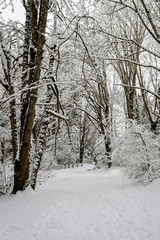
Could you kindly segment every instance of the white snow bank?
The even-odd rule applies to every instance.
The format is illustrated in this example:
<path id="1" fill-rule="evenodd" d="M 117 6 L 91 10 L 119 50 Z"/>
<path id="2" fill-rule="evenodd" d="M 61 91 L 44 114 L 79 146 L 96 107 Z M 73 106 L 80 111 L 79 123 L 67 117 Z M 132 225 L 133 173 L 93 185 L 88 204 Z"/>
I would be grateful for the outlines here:
<path id="1" fill-rule="evenodd" d="M 143 186 L 140 184 L 124 178 L 119 169 L 115 169 L 92 171 L 88 171 L 94 167 L 88 164 L 81 168 L 57 170 L 57 177 L 49 180 L 46 184 L 39 186 L 35 192 L 30 189 L 24 192 L 21 192 L 13 196 L 2 196 L 0 199 L 0 239 L 3 240 L 122 240 L 156 240 L 160 239 L 160 183 L 159 179 L 147 186 Z"/>

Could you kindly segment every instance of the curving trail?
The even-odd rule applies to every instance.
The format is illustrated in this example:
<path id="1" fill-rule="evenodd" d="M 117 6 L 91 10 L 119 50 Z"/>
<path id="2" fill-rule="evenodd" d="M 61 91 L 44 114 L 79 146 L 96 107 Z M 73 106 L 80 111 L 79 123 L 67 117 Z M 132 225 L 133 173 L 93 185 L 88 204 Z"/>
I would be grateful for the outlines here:
<path id="1" fill-rule="evenodd" d="M 56 171 L 57 176 L 41 186 L 34 192 L 29 189 L 24 192 L 20 192 L 14 196 L 4 196 L 0 197 L 0 240 L 160 240 L 160 179 L 147 186 L 141 184 L 124 178 L 122 173 L 117 169 L 90 171 L 93 165 L 85 165 L 81 168 L 61 170 Z"/>

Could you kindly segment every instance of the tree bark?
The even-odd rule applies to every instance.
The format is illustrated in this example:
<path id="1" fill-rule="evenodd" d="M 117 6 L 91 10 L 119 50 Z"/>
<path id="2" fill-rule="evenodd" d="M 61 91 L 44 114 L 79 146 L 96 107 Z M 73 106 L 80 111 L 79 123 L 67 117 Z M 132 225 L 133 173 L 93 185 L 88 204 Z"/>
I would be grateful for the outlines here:
<path id="1" fill-rule="evenodd" d="M 30 165 L 29 160 L 29 156 L 31 141 L 31 136 L 33 124 L 35 116 L 35 108 L 37 97 L 38 89 L 38 85 L 40 77 L 42 60 L 43 56 L 43 48 L 45 41 L 45 32 L 47 20 L 48 8 L 49 4 L 49 0 L 40 0 L 39 13 L 39 18 L 37 18 L 37 9 L 35 5 L 33 0 L 30 0 L 30 7 L 32 15 L 32 37 L 31 50 L 31 54 L 30 58 L 32 66 L 29 70 L 30 70 L 28 83 L 30 84 L 32 83 L 35 88 L 31 89 L 27 93 L 29 99 L 27 104 L 27 108 L 25 105 L 25 111 L 22 110 L 21 114 L 24 113 L 24 119 L 22 116 L 21 125 L 21 129 L 22 131 L 20 148 L 19 159 L 16 160 L 15 165 L 14 172 L 15 170 L 14 177 L 14 184 L 13 193 L 15 193 L 19 190 L 24 190 L 29 184 L 29 167 Z M 34 22 L 34 18 L 35 20 L 37 22 Z"/>
<path id="2" fill-rule="evenodd" d="M 40 133 L 38 137 L 37 136 L 36 148 L 35 157 L 33 167 L 31 174 L 31 186 L 34 190 L 35 189 L 38 172 L 39 169 L 41 164 L 43 152 L 46 141 L 46 134 L 48 126 L 48 105 L 46 105 L 44 111 L 42 118 L 42 122 L 40 128 Z M 51 84 L 48 84 L 47 89 L 47 96 L 46 103 L 50 103 L 51 100 L 53 95 L 53 88 Z"/>

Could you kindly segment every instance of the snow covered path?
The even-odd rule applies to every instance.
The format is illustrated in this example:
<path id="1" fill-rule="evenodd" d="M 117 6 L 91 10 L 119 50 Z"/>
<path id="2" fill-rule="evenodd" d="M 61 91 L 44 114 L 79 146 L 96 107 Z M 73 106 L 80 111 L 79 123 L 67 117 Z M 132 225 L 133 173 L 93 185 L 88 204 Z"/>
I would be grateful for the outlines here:
<path id="1" fill-rule="evenodd" d="M 87 170 L 94 166 L 86 165 L 82 168 L 60 170 L 57 171 L 57 176 L 41 186 L 34 192 L 30 190 L 25 191 L 12 196 L 6 196 L 0 197 L 0 240 L 123 240 L 160 240 L 160 180 L 157 180 L 153 183 L 147 186 L 143 186 L 140 184 L 124 178 L 118 169 L 91 171 Z"/>

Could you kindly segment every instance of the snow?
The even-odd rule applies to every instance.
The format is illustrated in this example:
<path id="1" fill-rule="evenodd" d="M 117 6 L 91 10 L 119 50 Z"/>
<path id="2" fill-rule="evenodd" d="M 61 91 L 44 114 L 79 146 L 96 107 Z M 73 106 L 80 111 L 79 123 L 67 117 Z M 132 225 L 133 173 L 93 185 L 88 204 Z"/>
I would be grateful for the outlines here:
<path id="1" fill-rule="evenodd" d="M 56 176 L 37 188 L 35 192 L 29 188 L 24 192 L 19 192 L 15 195 L 0 197 L 0 239 L 4 240 L 69 240 L 156 240 L 160 239 L 160 181 L 159 179 L 150 184 L 145 186 L 140 183 L 125 178 L 119 169 L 115 168 L 107 170 L 92 170 L 94 165 L 84 165 L 84 167 L 70 169 L 56 170 Z"/>
<path id="2" fill-rule="evenodd" d="M 47 112 L 58 118 L 65 120 L 69 120 L 69 118 L 63 115 L 52 110 L 47 110 Z"/>

